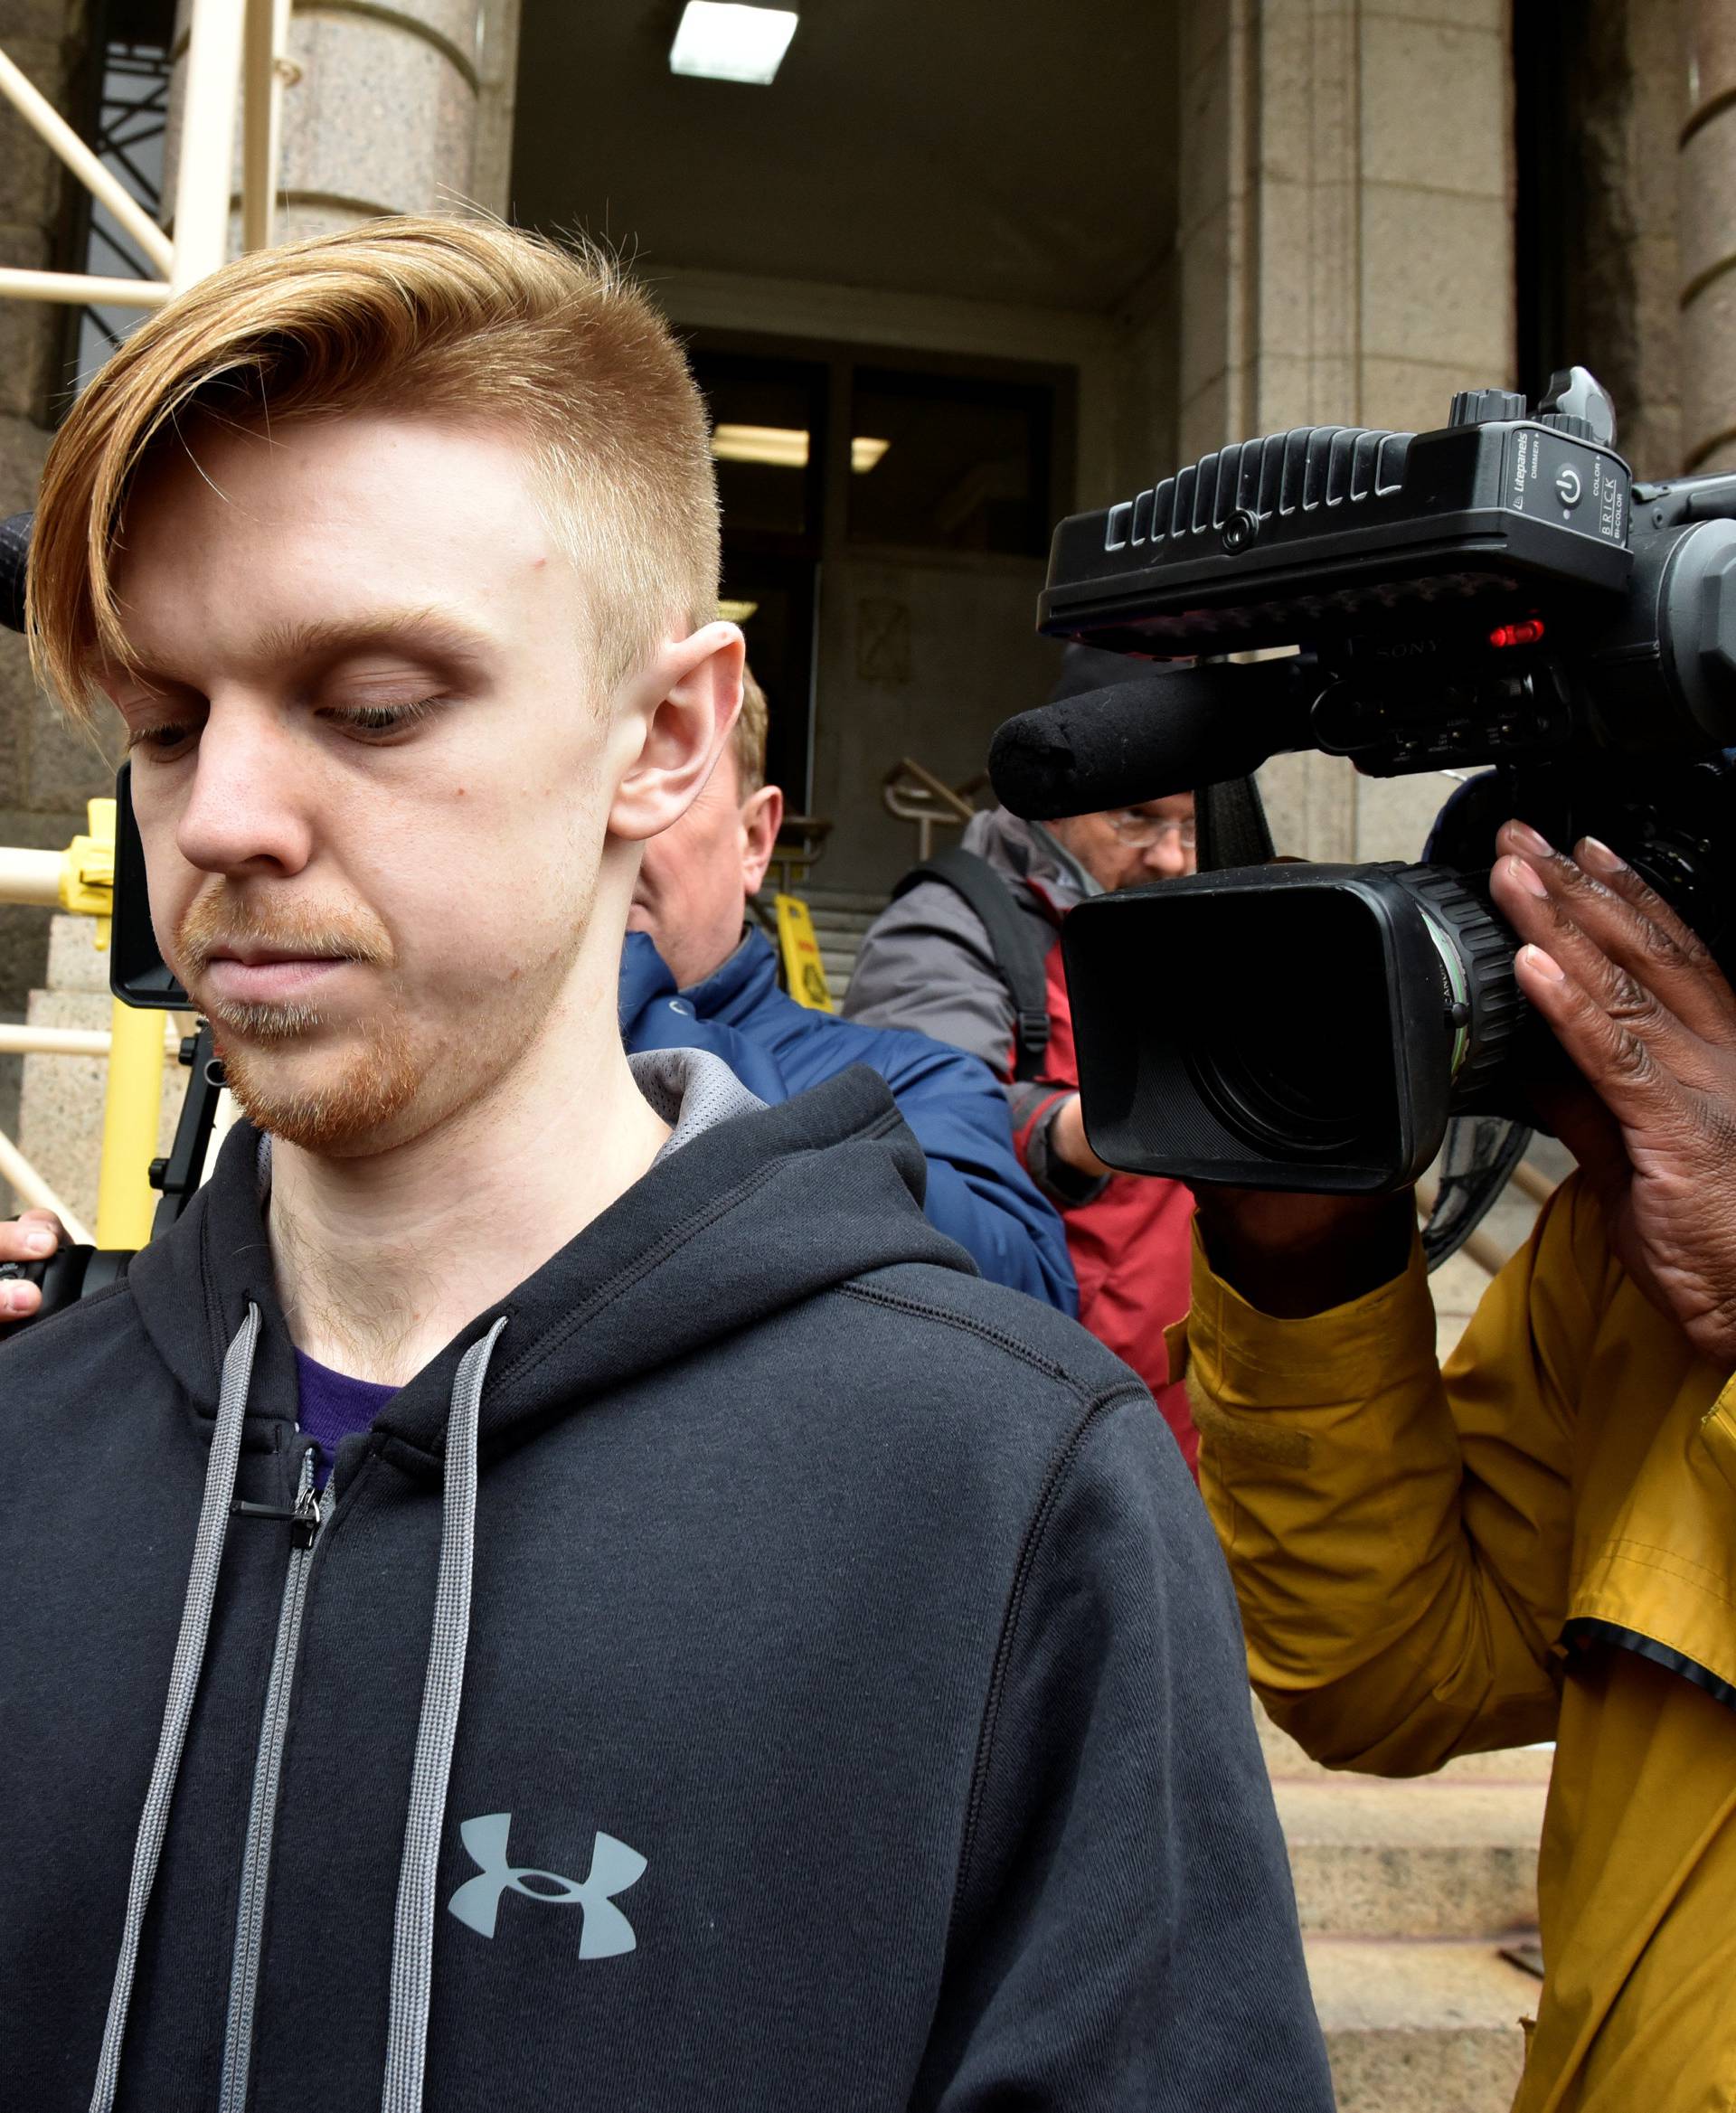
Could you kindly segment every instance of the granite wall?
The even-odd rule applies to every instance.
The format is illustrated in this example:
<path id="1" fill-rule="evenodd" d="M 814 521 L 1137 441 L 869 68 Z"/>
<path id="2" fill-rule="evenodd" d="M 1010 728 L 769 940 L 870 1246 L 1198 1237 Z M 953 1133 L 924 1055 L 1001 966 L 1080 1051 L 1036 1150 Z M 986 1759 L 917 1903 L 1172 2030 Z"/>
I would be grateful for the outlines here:
<path id="1" fill-rule="evenodd" d="M 1181 193 L 1175 250 L 1179 315 L 1178 434 L 1183 462 L 1229 440 L 1317 422 L 1420 429 L 1442 423 L 1458 388 L 1511 382 L 1514 356 L 1511 65 L 1508 0 L 1184 0 L 1182 45 Z M 1363 780 L 1344 762 L 1310 754 L 1275 759 L 1260 778 L 1279 848 L 1317 859 L 1415 857 L 1443 793 L 1438 779 Z"/>

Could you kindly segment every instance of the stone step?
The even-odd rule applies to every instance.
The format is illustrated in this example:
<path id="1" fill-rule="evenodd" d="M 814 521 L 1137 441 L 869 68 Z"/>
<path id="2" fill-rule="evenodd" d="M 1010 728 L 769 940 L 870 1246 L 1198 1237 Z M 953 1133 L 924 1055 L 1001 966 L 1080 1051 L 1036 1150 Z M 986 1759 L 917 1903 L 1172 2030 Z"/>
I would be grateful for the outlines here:
<path id="1" fill-rule="evenodd" d="M 872 892 L 822 887 L 797 890 L 808 902 L 811 913 L 817 919 L 822 913 L 839 912 L 861 915 L 870 920 L 886 907 L 887 896 Z"/>
<path id="2" fill-rule="evenodd" d="M 1547 1788 L 1543 1783 L 1421 1780 L 1394 1784 L 1364 1778 L 1276 1780 L 1273 1792 L 1289 1854 L 1302 1928 L 1307 1931 L 1360 1937 L 1495 1938 L 1535 1925 L 1537 1848 Z"/>
<path id="3" fill-rule="evenodd" d="M 885 905 L 871 898 L 864 898 L 861 907 L 824 900 L 809 900 L 808 906 L 812 920 L 818 929 L 830 928 L 860 931 L 864 930 L 876 920 Z"/>
<path id="4" fill-rule="evenodd" d="M 842 930 L 820 925 L 816 930 L 816 939 L 823 953 L 833 952 L 841 954 L 853 961 L 860 951 L 864 935 L 860 930 Z"/>
<path id="5" fill-rule="evenodd" d="M 1303 1748 L 1271 1720 L 1256 1698 L 1253 1713 L 1269 1773 L 1273 1778 L 1340 1781 L 1489 1782 L 1547 1783 L 1553 1759 L 1553 1745 L 1505 1749 L 1456 1757 L 1429 1777 L 1407 1778 L 1370 1778 L 1354 1770 L 1328 1769 L 1312 1759 Z"/>
<path id="6" fill-rule="evenodd" d="M 1507 2113 L 1524 2065 L 1524 2035 L 1518 2020 L 1534 2014 L 1541 1983 L 1482 1942 L 1309 1937 L 1304 1945 L 1309 1976 L 1331 2062 L 1339 2113 Z"/>

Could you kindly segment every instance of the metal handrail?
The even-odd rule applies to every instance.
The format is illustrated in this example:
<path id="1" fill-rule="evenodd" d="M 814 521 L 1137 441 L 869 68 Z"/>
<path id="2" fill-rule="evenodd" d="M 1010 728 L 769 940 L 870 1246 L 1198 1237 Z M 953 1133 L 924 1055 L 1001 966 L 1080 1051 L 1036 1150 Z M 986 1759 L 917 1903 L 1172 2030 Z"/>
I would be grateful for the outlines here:
<path id="1" fill-rule="evenodd" d="M 1531 1200 L 1541 1205 L 1547 1202 L 1558 1185 L 1556 1180 L 1529 1161 L 1521 1159 L 1511 1176 L 1512 1184 Z"/>
<path id="2" fill-rule="evenodd" d="M 949 786 L 916 759 L 905 756 L 887 772 L 882 781 L 882 805 L 894 818 L 913 823 L 918 828 L 918 860 L 926 861 L 932 854 L 934 830 L 939 826 L 960 826 L 969 822 L 977 811 L 971 797 L 987 782 L 986 773 L 979 773 L 957 787 Z"/>
<path id="3" fill-rule="evenodd" d="M 809 875 L 824 852 L 826 842 L 835 825 L 829 816 L 787 814 L 784 817 L 767 869 L 778 893 L 791 893 Z"/>

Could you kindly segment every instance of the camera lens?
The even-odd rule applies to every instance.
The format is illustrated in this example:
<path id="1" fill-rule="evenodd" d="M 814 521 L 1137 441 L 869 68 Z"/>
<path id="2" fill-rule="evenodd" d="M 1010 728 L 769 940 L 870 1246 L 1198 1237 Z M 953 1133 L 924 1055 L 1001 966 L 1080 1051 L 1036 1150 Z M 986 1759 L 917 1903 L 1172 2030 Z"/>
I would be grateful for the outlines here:
<path id="1" fill-rule="evenodd" d="M 1373 1016 L 1367 986 L 1331 990 L 1328 964 L 1313 948 L 1288 961 L 1266 953 L 1258 978 L 1235 997 L 1222 989 L 1209 1033 L 1184 1052 L 1187 1070 L 1195 1090 L 1228 1131 L 1257 1152 L 1286 1158 L 1325 1160 L 1352 1153 L 1367 1124 L 1371 1089 L 1363 1060 L 1351 1052 L 1379 1046 L 1386 1038 L 1384 1017 Z"/>
<path id="2" fill-rule="evenodd" d="M 1289 865 L 1207 873 L 1095 899 L 1074 910 L 1063 932 L 1088 1136 L 1105 1161 L 1127 1169 L 1237 1185 L 1375 1194 L 1414 1180 L 1436 1153 L 1449 1114 L 1512 1091 L 1512 1039 L 1524 1009 L 1512 970 L 1513 939 L 1491 911 L 1483 883 L 1439 867 L 1385 864 L 1355 867 Z"/>

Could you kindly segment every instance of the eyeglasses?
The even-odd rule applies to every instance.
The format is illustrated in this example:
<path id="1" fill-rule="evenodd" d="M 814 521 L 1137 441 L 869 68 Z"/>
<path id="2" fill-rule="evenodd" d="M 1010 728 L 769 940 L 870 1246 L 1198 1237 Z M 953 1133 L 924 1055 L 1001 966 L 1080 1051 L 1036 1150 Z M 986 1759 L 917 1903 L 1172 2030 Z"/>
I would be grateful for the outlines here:
<path id="1" fill-rule="evenodd" d="M 1196 850 L 1196 822 L 1194 816 L 1180 818 L 1150 815 L 1136 807 L 1108 811 L 1105 819 L 1120 842 L 1131 848 L 1151 849 L 1174 835 L 1183 850 Z"/>

